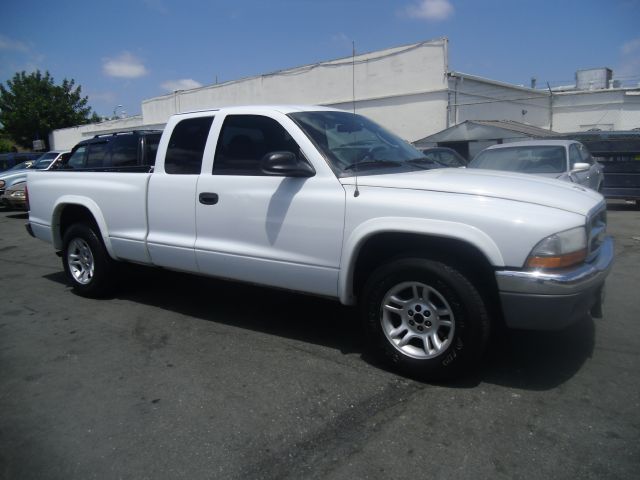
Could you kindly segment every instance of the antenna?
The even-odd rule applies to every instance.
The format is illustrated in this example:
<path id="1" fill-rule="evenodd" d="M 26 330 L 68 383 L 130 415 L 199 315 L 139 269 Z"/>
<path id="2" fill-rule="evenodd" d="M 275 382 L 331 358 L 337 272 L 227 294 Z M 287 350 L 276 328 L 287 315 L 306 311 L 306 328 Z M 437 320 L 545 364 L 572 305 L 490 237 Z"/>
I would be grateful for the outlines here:
<path id="1" fill-rule="evenodd" d="M 356 110 L 355 93 L 355 41 L 352 41 L 352 106 L 353 112 L 355 115 Z"/>
<path id="2" fill-rule="evenodd" d="M 355 115 L 356 110 L 355 93 L 355 41 L 352 41 L 352 104 L 353 114 Z M 355 180 L 355 184 L 354 197 L 358 197 L 360 193 L 358 186 L 358 161 L 356 161 L 354 170 Z"/>

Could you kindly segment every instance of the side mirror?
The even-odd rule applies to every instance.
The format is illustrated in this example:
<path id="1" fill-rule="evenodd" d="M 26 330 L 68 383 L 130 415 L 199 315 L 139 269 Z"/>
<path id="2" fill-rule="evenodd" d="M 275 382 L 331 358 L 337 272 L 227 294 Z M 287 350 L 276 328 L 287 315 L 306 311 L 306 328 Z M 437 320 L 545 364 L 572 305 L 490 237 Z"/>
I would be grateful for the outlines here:
<path id="1" fill-rule="evenodd" d="M 293 152 L 283 151 L 269 152 L 261 159 L 261 167 L 264 174 L 277 176 L 300 177 L 310 177 L 315 175 L 315 171 L 312 166 L 306 162 L 299 159 Z"/>
<path id="2" fill-rule="evenodd" d="M 590 164 L 585 162 L 578 162 L 576 163 L 575 163 L 571 171 L 573 172 L 577 172 L 589 170 L 590 166 Z"/>

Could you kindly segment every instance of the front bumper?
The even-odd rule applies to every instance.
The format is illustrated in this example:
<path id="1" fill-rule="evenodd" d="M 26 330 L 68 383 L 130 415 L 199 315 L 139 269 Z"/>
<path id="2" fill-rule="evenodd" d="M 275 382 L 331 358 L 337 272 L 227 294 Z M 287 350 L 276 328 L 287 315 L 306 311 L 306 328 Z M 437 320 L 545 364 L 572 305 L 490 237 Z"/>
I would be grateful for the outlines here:
<path id="1" fill-rule="evenodd" d="M 513 328 L 539 330 L 555 330 L 563 328 L 581 319 L 595 307 L 599 307 L 602 297 L 605 279 L 612 267 L 614 254 L 612 237 L 607 237 L 601 246 L 597 257 L 589 263 L 552 273 L 533 271 L 523 271 L 503 270 L 495 273 L 506 326 Z"/>

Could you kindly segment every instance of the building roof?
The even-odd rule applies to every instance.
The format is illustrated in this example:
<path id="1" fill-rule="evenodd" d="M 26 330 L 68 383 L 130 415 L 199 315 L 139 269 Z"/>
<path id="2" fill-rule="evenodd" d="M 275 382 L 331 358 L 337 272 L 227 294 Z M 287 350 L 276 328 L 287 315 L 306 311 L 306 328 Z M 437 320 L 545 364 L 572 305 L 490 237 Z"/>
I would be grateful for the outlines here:
<path id="1" fill-rule="evenodd" d="M 502 120 L 468 120 L 466 121 L 416 141 L 413 145 L 420 146 L 423 144 L 430 144 L 438 142 L 475 141 L 496 140 L 527 137 L 534 138 L 544 138 L 558 134 L 552 131 L 514 121 Z"/>

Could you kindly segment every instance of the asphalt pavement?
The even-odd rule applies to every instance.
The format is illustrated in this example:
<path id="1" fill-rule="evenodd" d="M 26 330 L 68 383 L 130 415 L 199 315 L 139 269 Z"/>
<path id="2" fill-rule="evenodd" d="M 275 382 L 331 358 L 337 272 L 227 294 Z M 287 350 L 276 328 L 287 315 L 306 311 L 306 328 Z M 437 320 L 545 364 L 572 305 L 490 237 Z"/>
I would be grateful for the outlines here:
<path id="1" fill-rule="evenodd" d="M 128 268 L 116 296 L 101 301 L 74 295 L 65 282 L 61 262 L 50 246 L 25 234 L 26 214 L 0 210 L 0 479 L 483 479 L 628 479 L 640 477 L 640 211 L 619 202 L 609 208 L 609 233 L 616 238 L 616 263 L 607 283 L 604 319 L 586 319 L 566 330 L 552 333 L 510 332 L 495 340 L 483 365 L 475 376 L 450 384 L 424 384 L 387 371 L 363 354 L 362 336 L 353 310 L 324 299 L 147 268 Z"/>

